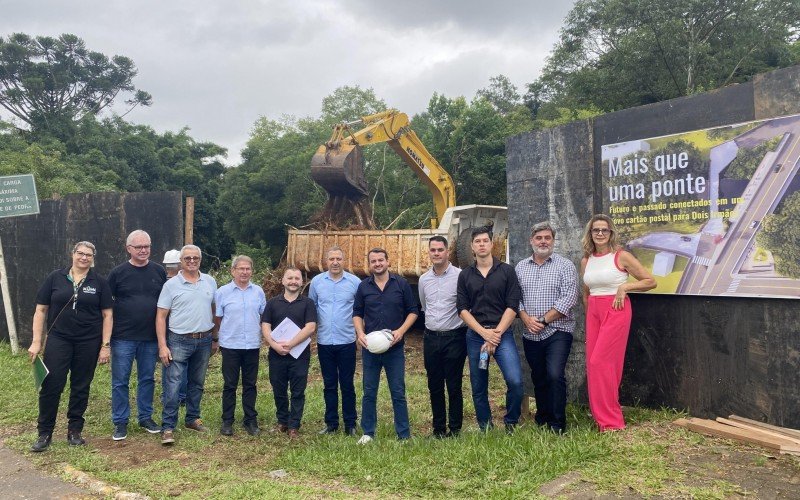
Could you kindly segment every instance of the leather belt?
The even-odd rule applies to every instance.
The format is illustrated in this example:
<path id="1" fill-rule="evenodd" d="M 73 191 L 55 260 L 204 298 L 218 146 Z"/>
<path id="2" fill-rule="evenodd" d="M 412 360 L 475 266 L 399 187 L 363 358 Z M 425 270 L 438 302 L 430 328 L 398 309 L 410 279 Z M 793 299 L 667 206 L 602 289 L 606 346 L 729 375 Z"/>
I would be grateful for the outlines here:
<path id="1" fill-rule="evenodd" d="M 443 331 L 436 331 L 430 330 L 426 328 L 425 330 L 425 334 L 436 336 L 450 336 L 465 335 L 466 333 L 467 327 L 462 327 L 454 329 Z"/>
<path id="2" fill-rule="evenodd" d="M 201 339 L 209 337 L 212 335 L 212 330 L 201 332 L 196 332 L 181 334 L 174 332 L 170 331 L 170 333 L 181 336 L 185 338 L 197 339 Z"/>

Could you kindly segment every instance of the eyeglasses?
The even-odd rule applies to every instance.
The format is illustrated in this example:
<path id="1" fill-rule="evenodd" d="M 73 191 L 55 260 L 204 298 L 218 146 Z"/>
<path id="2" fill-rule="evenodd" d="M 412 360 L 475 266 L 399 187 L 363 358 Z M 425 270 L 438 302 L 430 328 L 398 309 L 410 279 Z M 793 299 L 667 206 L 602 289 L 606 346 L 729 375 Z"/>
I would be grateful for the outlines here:
<path id="1" fill-rule="evenodd" d="M 89 253 L 85 253 L 81 251 L 75 251 L 75 255 L 76 254 L 80 257 L 91 259 L 94 257 L 94 254 Z"/>
<path id="2" fill-rule="evenodd" d="M 605 235 L 611 233 L 611 230 L 607 228 L 593 228 L 592 227 L 591 232 L 596 235 Z"/>
<path id="3" fill-rule="evenodd" d="M 127 245 L 137 251 L 148 250 L 151 248 L 151 245 Z"/>
<path id="4" fill-rule="evenodd" d="M 186 256 L 188 257 L 183 257 L 182 260 L 189 262 L 200 261 L 201 259 L 201 257 L 197 256 Z"/>

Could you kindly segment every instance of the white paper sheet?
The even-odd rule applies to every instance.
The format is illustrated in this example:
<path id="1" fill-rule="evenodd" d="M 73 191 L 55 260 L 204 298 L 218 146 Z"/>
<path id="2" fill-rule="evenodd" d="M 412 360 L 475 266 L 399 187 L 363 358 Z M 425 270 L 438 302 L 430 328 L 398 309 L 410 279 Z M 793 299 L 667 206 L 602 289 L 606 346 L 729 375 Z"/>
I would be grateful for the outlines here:
<path id="1" fill-rule="evenodd" d="M 287 317 L 276 327 L 271 332 L 272 339 L 279 342 L 289 341 L 294 338 L 301 329 L 292 320 Z M 292 356 L 296 359 L 300 356 L 305 349 L 310 343 L 310 337 L 303 342 L 291 349 L 289 353 Z"/>

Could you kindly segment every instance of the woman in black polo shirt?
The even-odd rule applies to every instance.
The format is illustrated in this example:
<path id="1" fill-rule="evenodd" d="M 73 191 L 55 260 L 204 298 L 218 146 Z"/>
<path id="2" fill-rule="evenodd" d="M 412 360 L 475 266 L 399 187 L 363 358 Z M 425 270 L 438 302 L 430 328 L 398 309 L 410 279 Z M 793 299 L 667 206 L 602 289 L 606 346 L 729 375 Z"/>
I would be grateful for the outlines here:
<path id="1" fill-rule="evenodd" d="M 53 271 L 45 280 L 36 296 L 36 308 L 33 320 L 33 341 L 28 351 L 32 362 L 40 350 L 46 317 L 48 330 L 43 360 L 50 372 L 44 380 L 39 396 L 38 438 L 30 449 L 35 452 L 45 451 L 50 445 L 55 424 L 60 397 L 70 373 L 70 396 L 67 416 L 69 420 L 67 439 L 70 445 L 85 445 L 81 435 L 84 423 L 83 415 L 87 407 L 91 383 L 97 363 L 107 363 L 110 357 L 110 340 L 112 328 L 112 297 L 106 280 L 92 269 L 96 247 L 92 243 L 83 241 L 73 247 L 71 267 Z"/>

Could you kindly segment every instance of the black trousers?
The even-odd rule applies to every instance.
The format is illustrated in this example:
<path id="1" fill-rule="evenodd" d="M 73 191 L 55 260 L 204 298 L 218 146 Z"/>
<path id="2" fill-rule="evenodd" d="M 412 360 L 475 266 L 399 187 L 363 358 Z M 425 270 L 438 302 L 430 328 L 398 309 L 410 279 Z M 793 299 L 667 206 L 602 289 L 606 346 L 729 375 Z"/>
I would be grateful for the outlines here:
<path id="1" fill-rule="evenodd" d="M 256 403 L 257 389 L 257 380 L 260 349 L 237 349 L 221 348 L 222 360 L 221 370 L 224 382 L 222 396 L 222 423 L 233 423 L 236 405 L 236 396 L 240 374 L 242 383 L 242 406 L 244 414 L 243 424 L 255 423 L 257 419 Z"/>
<path id="2" fill-rule="evenodd" d="M 426 330 L 424 337 L 424 364 L 426 369 L 433 417 L 433 434 L 446 434 L 448 419 L 445 402 L 445 388 L 446 386 L 449 406 L 449 431 L 456 433 L 460 431 L 463 423 L 463 404 L 462 387 L 463 371 L 467 352 L 465 332 L 445 335 L 435 335 Z"/>
<path id="3" fill-rule="evenodd" d="M 61 395 L 66 384 L 68 372 L 70 379 L 70 395 L 67 415 L 68 419 L 68 431 L 82 431 L 85 423 L 83 416 L 88 404 L 91 383 L 93 379 L 102 340 L 100 336 L 95 339 L 84 341 L 70 341 L 52 334 L 47 336 L 43 360 L 50 372 L 44 380 L 39 395 L 39 412 L 37 428 L 40 434 L 51 434 L 54 429 Z"/>
<path id="4" fill-rule="evenodd" d="M 297 360 L 289 354 L 283 356 L 270 349 L 268 354 L 269 370 L 269 377 L 273 392 L 276 408 L 276 418 L 279 424 L 285 425 L 290 429 L 299 429 L 301 424 L 305 401 L 305 396 L 310 360 L 310 347 L 307 347 Z M 287 394 L 288 388 L 291 392 L 291 402 Z"/>

